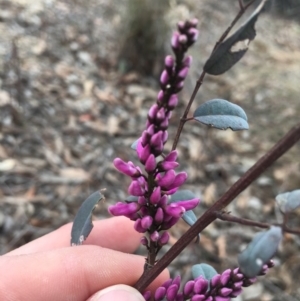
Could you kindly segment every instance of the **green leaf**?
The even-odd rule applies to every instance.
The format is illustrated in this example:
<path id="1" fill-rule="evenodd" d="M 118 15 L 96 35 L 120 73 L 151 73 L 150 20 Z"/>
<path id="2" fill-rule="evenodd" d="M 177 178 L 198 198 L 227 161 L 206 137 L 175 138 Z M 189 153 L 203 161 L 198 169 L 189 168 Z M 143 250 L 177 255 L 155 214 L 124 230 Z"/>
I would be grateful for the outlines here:
<path id="1" fill-rule="evenodd" d="M 197 264 L 192 266 L 192 275 L 193 279 L 195 279 L 201 276 L 208 281 L 210 281 L 214 276 L 218 274 L 216 270 L 211 266 L 207 264 L 201 263 L 203 264 Z"/>
<path id="2" fill-rule="evenodd" d="M 207 73 L 213 75 L 220 75 L 228 70 L 241 59 L 246 52 L 247 52 L 250 41 L 254 40 L 256 33 L 254 26 L 267 0 L 262 0 L 260 4 L 247 21 L 234 33 L 219 45 L 216 49 L 211 55 L 205 64 L 203 69 Z"/>
<path id="3" fill-rule="evenodd" d="M 294 191 L 283 193 L 276 196 L 276 202 L 278 205 L 281 212 L 286 213 L 290 212 L 300 207 L 300 190 L 294 190 Z"/>
<path id="4" fill-rule="evenodd" d="M 251 278 L 257 276 L 261 272 L 263 265 L 267 263 L 274 255 L 282 238 L 282 228 L 273 226 L 267 231 L 261 232 L 257 234 L 252 241 L 244 251 L 238 256 L 238 260 L 241 270 L 246 276 Z"/>
<path id="5" fill-rule="evenodd" d="M 230 128 L 234 131 L 241 130 L 250 129 L 247 121 L 247 116 L 245 112 L 241 107 L 226 100 L 220 99 L 213 99 L 204 103 L 197 108 L 193 116 L 195 120 L 206 125 L 214 127 L 218 129 L 224 130 Z"/>
<path id="6" fill-rule="evenodd" d="M 91 195 L 83 202 L 78 211 L 76 215 L 72 226 L 71 235 L 71 245 L 81 245 L 86 239 L 90 233 L 93 227 L 92 218 L 92 213 L 94 209 L 98 203 L 103 197 L 101 193 L 98 191 Z"/>

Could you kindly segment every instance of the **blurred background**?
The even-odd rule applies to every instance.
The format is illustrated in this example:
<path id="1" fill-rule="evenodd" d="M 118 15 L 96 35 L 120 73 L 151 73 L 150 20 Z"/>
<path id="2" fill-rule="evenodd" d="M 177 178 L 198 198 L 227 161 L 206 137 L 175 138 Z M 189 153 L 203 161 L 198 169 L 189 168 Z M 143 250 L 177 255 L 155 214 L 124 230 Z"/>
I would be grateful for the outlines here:
<path id="1" fill-rule="evenodd" d="M 106 0 L 0 0 L 0 255 L 5 253 L 72 221 L 83 200 L 96 190 L 105 188 L 105 202 L 100 204 L 94 212 L 97 219 L 108 218 L 107 207 L 117 201 L 124 200 L 129 180 L 116 172 L 111 162 L 116 156 L 136 162 L 135 153 L 129 147 L 144 129 L 148 110 L 156 99 L 164 56 L 170 52 L 169 41 L 177 21 L 195 17 L 199 19 L 200 37 L 190 53 L 194 57 L 193 67 L 180 96 L 181 104 L 173 115 L 169 136 L 174 137 L 176 126 L 204 64 L 216 41 L 239 10 L 238 0 L 182 0 L 129 0 L 117 2 Z M 244 58 L 223 76 L 207 76 L 191 112 L 201 103 L 212 98 L 223 98 L 242 106 L 248 115 L 250 130 L 245 132 L 219 131 L 194 123 L 187 124 L 179 142 L 180 169 L 188 172 L 189 178 L 184 188 L 191 190 L 203 200 L 195 212 L 199 216 L 210 206 L 277 141 L 294 125 L 299 122 L 300 102 L 300 0 L 271 0 L 256 24 L 257 36 Z M 281 216 L 273 200 L 278 193 L 300 188 L 300 144 L 298 143 L 237 198 L 227 209 L 234 215 L 261 221 L 280 222 Z M 202 232 L 200 245 L 191 244 L 169 269 L 174 276 L 180 272 L 185 281 L 189 279 L 191 264 L 206 262 L 214 266 L 219 272 L 237 265 L 236 255 L 245 247 L 259 229 L 217 221 Z M 275 258 L 276 267 L 256 284 L 246 289 L 235 301 L 300 300 L 299 278 L 300 272 L 299 237 L 287 234 Z M 172 229 L 170 245 L 165 247 L 165 252 L 189 227 L 181 223 Z M 289 226 L 300 228 L 300 210 L 290 216 Z M 241 18 L 243 23 L 259 1 Z"/>

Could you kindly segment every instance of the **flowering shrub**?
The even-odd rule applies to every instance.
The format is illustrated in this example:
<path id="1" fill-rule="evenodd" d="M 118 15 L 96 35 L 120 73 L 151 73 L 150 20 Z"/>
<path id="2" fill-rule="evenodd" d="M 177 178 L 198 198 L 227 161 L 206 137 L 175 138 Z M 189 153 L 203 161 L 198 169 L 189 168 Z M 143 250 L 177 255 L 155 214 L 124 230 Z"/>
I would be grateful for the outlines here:
<path id="1" fill-rule="evenodd" d="M 140 162 L 140 167 L 130 161 L 126 162 L 117 157 L 113 163 L 118 171 L 131 178 L 131 182 L 128 188 L 128 196 L 125 201 L 109 206 L 109 213 L 115 216 L 123 215 L 134 221 L 134 230 L 145 235 L 140 240 L 148 251 L 143 274 L 135 287 L 143 293 L 145 300 L 159 300 L 178 301 L 184 300 L 199 301 L 226 301 L 236 297 L 242 292 L 242 287 L 246 287 L 254 283 L 259 275 L 263 275 L 274 265 L 272 259 L 281 240 L 284 231 L 300 235 L 300 231 L 291 229 L 286 226 L 287 214 L 300 206 L 299 190 L 279 195 L 276 200 L 285 219 L 284 224 L 271 225 L 235 217 L 223 211 L 226 206 L 270 165 L 300 139 L 300 126 L 295 127 L 230 188 L 228 192 L 198 219 L 192 211 L 201 201 L 190 191 L 180 189 L 187 179 L 187 172 L 175 172 L 178 167 L 176 147 L 185 122 L 192 120 L 220 129 L 244 130 L 248 128 L 247 116 L 243 109 L 232 103 L 222 99 L 209 100 L 197 108 L 191 118 L 187 118 L 192 103 L 201 85 L 206 74 L 218 75 L 225 72 L 241 59 L 248 49 L 249 42 L 255 38 L 255 23 L 266 1 L 263 0 L 247 21 L 234 33 L 226 39 L 229 31 L 246 10 L 255 1 L 251 1 L 246 5 L 240 0 L 240 11 L 235 19 L 216 44 L 204 67 L 184 113 L 180 121 L 171 152 L 163 149 L 169 138 L 168 131 L 169 120 L 179 101 L 178 94 L 182 89 L 193 58 L 185 54 L 198 38 L 197 19 L 177 23 L 178 27 L 171 40 L 171 44 L 174 55 L 166 57 L 160 79 L 160 87 L 155 104 L 149 109 L 145 129 L 139 138 L 132 145 Z M 144 289 L 185 247 L 199 233 L 216 218 L 237 223 L 269 229 L 257 234 L 247 248 L 238 257 L 239 267 L 233 270 L 228 269 L 219 274 L 208 264 L 197 264 L 192 267 L 193 279 L 183 284 L 179 276 L 166 282 L 152 294 Z M 93 208 L 102 197 L 101 192 L 96 192 L 87 199 L 80 208 L 73 225 L 71 243 L 75 245 L 82 244 L 92 229 L 91 216 Z M 191 226 L 189 231 L 179 239 L 166 256 L 157 261 L 157 256 L 160 250 L 169 240 L 168 231 L 181 217 Z M 243 47 L 235 47 L 242 43 Z"/>

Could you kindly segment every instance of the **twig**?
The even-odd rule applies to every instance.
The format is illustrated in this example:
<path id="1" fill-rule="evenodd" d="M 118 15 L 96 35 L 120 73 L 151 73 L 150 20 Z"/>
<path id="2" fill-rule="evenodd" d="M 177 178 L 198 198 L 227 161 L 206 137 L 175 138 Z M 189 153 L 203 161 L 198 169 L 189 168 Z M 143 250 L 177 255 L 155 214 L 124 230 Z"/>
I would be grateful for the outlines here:
<path id="1" fill-rule="evenodd" d="M 231 187 L 215 204 L 208 209 L 186 233 L 182 236 L 160 260 L 154 267 L 141 277 L 135 285 L 135 288 L 143 292 L 149 284 L 173 261 L 198 234 L 216 219 L 215 212 L 223 210 L 226 206 L 232 202 L 234 198 L 250 185 L 254 181 L 270 166 L 280 157 L 290 149 L 296 142 L 300 140 L 300 123 L 294 127 L 261 158 L 234 184 Z"/>

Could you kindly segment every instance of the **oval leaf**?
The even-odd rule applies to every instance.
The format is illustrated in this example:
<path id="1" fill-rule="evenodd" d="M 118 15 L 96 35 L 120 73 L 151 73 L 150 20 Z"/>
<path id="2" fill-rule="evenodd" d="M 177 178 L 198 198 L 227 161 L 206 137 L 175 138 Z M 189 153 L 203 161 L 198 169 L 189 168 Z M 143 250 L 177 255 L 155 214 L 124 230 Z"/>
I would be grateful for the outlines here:
<path id="1" fill-rule="evenodd" d="M 230 102 L 226 100 L 220 99 L 213 99 L 204 103 L 198 107 L 194 113 L 194 119 L 201 123 L 220 129 L 224 130 L 230 128 L 234 131 L 241 130 L 250 129 L 247 121 L 247 116 L 243 109 L 237 105 Z"/>
<path id="2" fill-rule="evenodd" d="M 92 212 L 98 203 L 103 197 L 101 193 L 98 191 L 91 195 L 83 202 L 78 211 L 76 215 L 72 226 L 71 235 L 71 245 L 81 245 L 88 236 L 90 233 L 93 227 L 92 218 Z"/>
<path id="3" fill-rule="evenodd" d="M 274 255 L 282 238 L 282 231 L 280 227 L 273 226 L 267 231 L 261 232 L 256 235 L 252 241 L 244 251 L 238 256 L 238 260 L 240 267 L 241 271 L 248 277 L 255 277 L 261 272 L 263 265 L 267 263 Z"/>
<path id="4" fill-rule="evenodd" d="M 197 264 L 192 266 L 192 275 L 193 279 L 195 279 L 201 276 L 205 279 L 209 281 L 216 275 L 218 274 L 216 270 L 211 266 L 207 264 Z"/>
<path id="5" fill-rule="evenodd" d="M 203 68 L 206 73 L 213 75 L 220 75 L 228 70 L 241 59 L 246 52 L 247 52 L 250 41 L 254 40 L 256 33 L 254 27 L 259 15 L 263 8 L 267 0 L 262 0 L 261 4 L 257 8 L 246 22 L 234 33 L 217 47 L 205 64 Z"/>
<path id="6" fill-rule="evenodd" d="M 294 190 L 294 191 L 283 193 L 276 196 L 276 202 L 278 205 L 281 212 L 286 213 L 290 212 L 300 207 L 300 190 Z"/>

